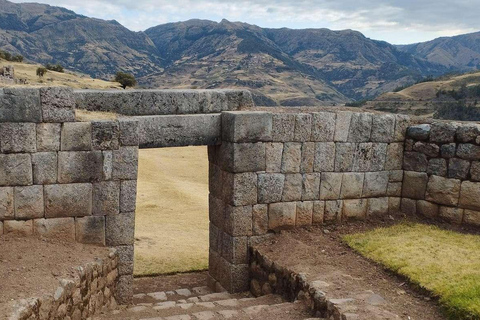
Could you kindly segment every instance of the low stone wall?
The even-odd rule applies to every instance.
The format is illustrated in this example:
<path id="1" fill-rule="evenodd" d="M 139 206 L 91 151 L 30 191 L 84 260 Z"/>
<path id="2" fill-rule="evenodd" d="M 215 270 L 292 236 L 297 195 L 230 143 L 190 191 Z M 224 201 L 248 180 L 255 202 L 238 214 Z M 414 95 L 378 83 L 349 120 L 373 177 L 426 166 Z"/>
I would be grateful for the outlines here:
<path id="1" fill-rule="evenodd" d="M 75 280 L 60 280 L 60 285 L 53 295 L 21 300 L 14 303 L 13 310 L 8 319 L 13 320 L 39 319 L 39 320 L 62 319 L 70 319 L 75 320 L 82 319 L 86 319 L 93 316 L 98 312 L 117 308 L 117 303 L 115 297 L 116 287 L 116 283 L 119 272 L 118 265 L 118 254 L 113 248 L 109 255 L 103 259 L 98 259 L 95 261 L 79 267 L 75 269 Z"/>

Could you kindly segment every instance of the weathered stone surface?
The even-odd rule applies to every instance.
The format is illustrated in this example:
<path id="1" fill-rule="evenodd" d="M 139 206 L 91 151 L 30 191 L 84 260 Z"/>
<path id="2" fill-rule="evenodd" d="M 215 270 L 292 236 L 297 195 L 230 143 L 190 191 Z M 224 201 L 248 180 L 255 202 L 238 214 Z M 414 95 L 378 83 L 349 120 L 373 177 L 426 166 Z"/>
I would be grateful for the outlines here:
<path id="1" fill-rule="evenodd" d="M 120 202 L 120 181 L 101 181 L 93 184 L 93 215 L 98 215 L 98 216 L 118 214 L 120 212 L 119 208 Z"/>
<path id="2" fill-rule="evenodd" d="M 313 211 L 312 216 L 312 223 L 315 224 L 323 224 L 324 220 L 325 205 L 325 201 L 314 201 Z"/>
<path id="3" fill-rule="evenodd" d="M 8 219 L 12 219 L 14 216 L 14 189 L 11 187 L 2 187 L 4 188 L 0 188 L 0 220 Z"/>
<path id="4" fill-rule="evenodd" d="M 405 142 L 405 151 L 413 151 L 413 146 L 415 142 L 414 140 L 410 139 L 406 139 Z"/>
<path id="5" fill-rule="evenodd" d="M 401 212 L 407 214 L 411 215 L 416 213 L 416 207 L 417 201 L 413 199 L 405 198 L 401 198 Z"/>
<path id="6" fill-rule="evenodd" d="M 454 142 L 457 125 L 453 123 L 434 122 L 431 126 L 430 142 L 447 143 Z"/>
<path id="7" fill-rule="evenodd" d="M 456 152 L 457 156 L 463 159 L 470 160 L 480 160 L 480 146 L 477 146 L 473 144 L 459 144 Z"/>
<path id="8" fill-rule="evenodd" d="M 419 214 L 425 217 L 430 218 L 434 218 L 438 216 L 439 212 L 439 205 L 436 204 L 431 202 L 422 200 L 418 200 L 416 206 L 417 210 L 417 214 Z"/>
<path id="9" fill-rule="evenodd" d="M 386 142 L 386 143 L 394 141 L 395 121 L 395 116 L 390 114 L 374 114 L 373 116 L 371 138 L 371 142 Z"/>
<path id="10" fill-rule="evenodd" d="M 92 214 L 92 185 L 88 183 L 84 183 L 82 184 L 68 184 L 46 185 L 44 186 L 45 206 L 45 215 L 47 218 L 54 217 L 72 217 L 87 216 Z"/>
<path id="11" fill-rule="evenodd" d="M 101 216 L 91 216 L 85 217 L 75 218 L 76 240 L 78 242 L 88 244 L 105 245 L 105 217 Z"/>
<path id="12" fill-rule="evenodd" d="M 302 143 L 285 143 L 284 148 L 282 162 L 282 173 L 296 173 L 300 172 L 301 159 L 301 155 Z"/>
<path id="13" fill-rule="evenodd" d="M 1 152 L 6 153 L 34 152 L 36 152 L 36 125 L 33 123 L 0 123 L 0 130 Z"/>
<path id="14" fill-rule="evenodd" d="M 310 114 L 297 114 L 295 118 L 295 128 L 294 141 L 302 142 L 309 141 L 310 141 L 312 129 L 312 115 Z"/>
<path id="15" fill-rule="evenodd" d="M 395 117 L 396 119 L 395 124 L 394 141 L 399 142 L 403 142 L 405 139 L 407 129 L 410 125 L 411 120 L 409 116 L 398 114 L 396 114 Z"/>
<path id="16" fill-rule="evenodd" d="M 119 141 L 122 146 L 139 146 L 139 123 L 137 119 L 125 118 L 121 118 L 119 121 Z"/>
<path id="17" fill-rule="evenodd" d="M 385 170 L 400 170 L 402 169 L 404 148 L 403 143 L 392 143 L 387 146 L 387 152 L 385 166 Z"/>
<path id="18" fill-rule="evenodd" d="M 124 246 L 116 246 L 115 248 L 118 254 L 119 258 L 118 267 L 118 271 L 120 276 L 125 275 L 129 275 L 133 274 L 134 264 L 134 246 L 132 245 L 128 245 Z"/>
<path id="19" fill-rule="evenodd" d="M 115 215 L 106 216 L 106 231 L 105 235 L 106 239 L 106 245 L 109 246 L 130 245 L 134 245 L 134 236 L 135 216 L 135 212 L 129 213 L 123 213 Z"/>
<path id="20" fill-rule="evenodd" d="M 267 203 L 280 202 L 282 198 L 283 189 L 284 187 L 285 177 L 283 174 L 275 173 L 268 173 L 264 174 L 258 174 L 258 202 L 263 204 Z"/>
<path id="21" fill-rule="evenodd" d="M 419 199 L 425 199 L 425 194 L 427 186 L 428 180 L 428 176 L 426 173 L 422 173 L 410 171 L 404 171 L 404 178 L 402 191 L 402 195 L 404 198 Z"/>
<path id="22" fill-rule="evenodd" d="M 476 138 L 476 137 L 480 135 L 480 126 L 477 124 L 462 124 L 458 126 L 456 133 L 456 137 L 459 142 L 474 142 Z"/>
<path id="23" fill-rule="evenodd" d="M 10 233 L 19 235 L 20 236 L 28 236 L 33 234 L 33 220 L 21 221 L 11 220 L 7 220 L 3 222 L 4 228 L 4 234 L 10 234 Z"/>
<path id="24" fill-rule="evenodd" d="M 455 143 L 451 143 L 449 144 L 445 144 L 441 146 L 441 157 L 444 158 L 450 158 L 455 157 L 456 153 L 456 145 Z"/>
<path id="25" fill-rule="evenodd" d="M 469 225 L 480 226 L 480 212 L 478 211 L 469 210 L 465 210 L 464 215 L 464 222 Z"/>
<path id="26" fill-rule="evenodd" d="M 34 220 L 33 225 L 33 234 L 41 237 L 46 238 L 71 242 L 75 242 L 75 227 L 74 218 L 56 218 L 54 219 L 38 219 Z"/>
<path id="27" fill-rule="evenodd" d="M 233 144 L 224 142 L 220 148 L 220 164 L 224 165 L 224 169 L 231 172 L 246 172 L 265 171 L 266 167 L 266 143 L 237 143 Z"/>
<path id="28" fill-rule="evenodd" d="M 247 237 L 233 237 L 225 233 L 222 237 L 222 248 L 221 252 L 224 259 L 231 263 L 236 264 L 244 264 L 248 263 L 248 241 Z"/>
<path id="29" fill-rule="evenodd" d="M 4 186 L 27 185 L 32 184 L 33 180 L 31 157 L 29 154 L 18 154 L 4 155 L 0 154 L 0 185 Z"/>
<path id="30" fill-rule="evenodd" d="M 423 141 L 428 140 L 431 130 L 431 126 L 428 124 L 420 124 L 422 125 L 417 125 L 408 127 L 407 132 L 407 137 L 417 140 Z"/>
<path id="31" fill-rule="evenodd" d="M 64 87 L 49 87 L 45 88 L 40 88 L 40 98 L 42 106 L 43 122 L 71 122 L 75 121 L 75 106 L 76 104 L 72 89 Z"/>
<path id="32" fill-rule="evenodd" d="M 0 235 L 1 237 L 4 233 L 4 230 L 3 223 L 4 222 L 0 221 Z"/>
<path id="33" fill-rule="evenodd" d="M 332 201 L 325 201 L 324 221 L 328 223 L 337 222 L 341 222 L 342 218 L 343 205 L 343 201 L 341 200 L 336 200 Z"/>
<path id="34" fill-rule="evenodd" d="M 138 147 L 121 147 L 117 150 L 113 150 L 113 165 L 112 178 L 116 180 L 118 179 L 123 180 L 137 180 L 138 160 Z"/>
<path id="35" fill-rule="evenodd" d="M 318 142 L 329 142 L 334 141 L 335 127 L 335 122 L 336 114 L 329 112 L 317 112 L 313 114 L 313 121 L 312 136 L 312 140 Z"/>
<path id="36" fill-rule="evenodd" d="M 228 234 L 232 236 L 252 236 L 252 219 L 253 211 L 252 206 L 226 206 L 225 211 L 224 227 L 224 231 Z"/>
<path id="37" fill-rule="evenodd" d="M 345 199 L 350 199 L 361 198 L 363 189 L 364 179 L 364 173 L 343 173 L 342 184 L 340 198 Z"/>
<path id="38" fill-rule="evenodd" d="M 350 142 L 367 142 L 370 140 L 372 128 L 372 123 L 373 119 L 372 114 L 366 113 L 354 113 L 352 116 L 348 140 Z"/>
<path id="39" fill-rule="evenodd" d="M 381 172 L 369 172 L 365 173 L 364 183 L 362 195 L 363 198 L 374 197 L 385 196 L 387 192 L 387 188 L 389 179 L 389 171 L 383 171 Z"/>
<path id="40" fill-rule="evenodd" d="M 343 173 L 330 173 L 326 172 L 321 174 L 320 195 L 320 200 L 335 200 L 340 198 L 341 186 L 342 185 Z"/>
<path id="41" fill-rule="evenodd" d="M 34 123 L 42 122 L 42 111 L 41 107 L 39 89 L 35 88 L 4 88 L 0 90 L 0 122 L 36 122 Z"/>
<path id="42" fill-rule="evenodd" d="M 338 112 L 337 114 L 335 132 L 334 141 L 337 142 L 347 142 L 348 138 L 351 120 L 353 113 L 351 112 Z"/>
<path id="43" fill-rule="evenodd" d="M 476 181 L 480 181 L 480 162 L 476 161 L 475 161 L 473 162 L 472 162 L 470 171 L 471 179 L 471 180 Z"/>
<path id="44" fill-rule="evenodd" d="M 387 152 L 387 144 L 383 143 L 373 143 L 372 146 L 372 154 L 369 171 L 381 171 L 385 169 L 386 158 Z"/>
<path id="45" fill-rule="evenodd" d="M 439 212 L 439 216 L 443 219 L 451 223 L 461 224 L 463 220 L 464 210 L 464 209 L 452 207 L 440 206 Z"/>
<path id="46" fill-rule="evenodd" d="M 403 186 L 402 182 L 389 182 L 388 184 L 387 191 L 387 195 L 390 197 L 400 197 L 402 194 L 402 186 Z"/>
<path id="47" fill-rule="evenodd" d="M 351 199 L 347 200 L 343 200 L 343 216 L 347 219 L 357 219 L 362 220 L 366 218 L 367 208 L 367 203 L 368 205 L 367 199 Z"/>
<path id="48" fill-rule="evenodd" d="M 355 172 L 365 172 L 370 171 L 371 165 L 372 165 L 373 149 L 373 143 L 359 143 L 355 151 L 353 170 Z"/>
<path id="49" fill-rule="evenodd" d="M 277 173 L 281 172 L 281 168 L 283 151 L 283 143 L 266 143 L 265 145 L 266 163 L 266 171 L 274 173 L 273 172 Z"/>
<path id="50" fill-rule="evenodd" d="M 382 197 L 380 198 L 373 198 L 367 199 L 368 201 L 367 214 L 368 217 L 373 216 L 383 216 L 389 213 L 389 198 L 387 197 Z"/>
<path id="51" fill-rule="evenodd" d="M 300 170 L 301 173 L 310 173 L 314 171 L 315 146 L 315 142 L 307 142 L 302 144 L 302 156 Z"/>
<path id="52" fill-rule="evenodd" d="M 234 174 L 226 173 L 223 187 L 226 191 L 225 198 L 231 205 L 237 206 L 252 205 L 257 204 L 257 174 L 253 173 L 246 173 Z"/>
<path id="53" fill-rule="evenodd" d="M 405 152 L 404 157 L 403 165 L 403 169 L 409 171 L 426 172 L 428 167 L 428 160 L 426 155 L 422 153 L 416 152 Z"/>
<path id="54" fill-rule="evenodd" d="M 451 158 L 450 160 L 449 158 L 448 172 L 448 176 L 449 178 L 460 179 L 466 179 L 468 175 L 470 168 L 470 163 L 469 161 L 457 158 Z"/>
<path id="55" fill-rule="evenodd" d="M 336 143 L 335 148 L 335 172 L 348 172 L 353 170 L 354 158 L 356 148 L 356 144 L 352 143 Z"/>
<path id="56" fill-rule="evenodd" d="M 255 205 L 253 206 L 252 217 L 252 221 L 253 235 L 262 235 L 267 233 L 268 229 L 268 205 L 264 204 L 258 204 L 260 205 Z"/>
<path id="57" fill-rule="evenodd" d="M 461 185 L 460 197 L 459 204 L 460 207 L 473 210 L 480 210 L 480 182 L 463 181 Z"/>
<path id="58" fill-rule="evenodd" d="M 302 174 L 286 174 L 285 177 L 285 182 L 283 192 L 282 201 L 286 202 L 295 201 L 301 200 L 302 196 L 303 182 L 303 178 Z"/>
<path id="59" fill-rule="evenodd" d="M 329 172 L 334 171 L 335 167 L 335 143 L 331 142 L 323 142 L 315 143 L 315 148 L 314 171 L 319 172 Z"/>
<path id="60" fill-rule="evenodd" d="M 434 175 L 441 176 L 443 177 L 447 175 L 447 163 L 446 159 L 440 158 L 433 158 L 435 159 L 430 159 L 428 164 L 427 173 L 429 175 Z"/>
<path id="61" fill-rule="evenodd" d="M 92 149 L 92 143 L 91 122 L 72 122 L 70 123 L 64 123 L 61 132 L 61 150 L 66 151 L 87 151 Z"/>
<path id="62" fill-rule="evenodd" d="M 312 225 L 313 217 L 313 209 L 314 205 L 313 201 L 305 201 L 301 202 L 297 202 L 296 207 L 296 226 L 305 226 Z"/>
<path id="63" fill-rule="evenodd" d="M 274 142 L 289 142 L 294 140 L 295 126 L 295 115 L 286 113 L 274 113 L 272 117 L 272 138 Z"/>
<path id="64" fill-rule="evenodd" d="M 62 151 L 58 153 L 58 181 L 61 183 L 84 182 L 98 181 L 102 180 L 103 174 L 103 156 L 101 151 L 78 151 L 68 152 Z"/>
<path id="65" fill-rule="evenodd" d="M 413 149 L 415 151 L 420 152 L 428 156 L 429 157 L 435 157 L 439 156 L 440 152 L 440 148 L 437 144 L 429 143 L 419 141 L 414 144 Z"/>
<path id="66" fill-rule="evenodd" d="M 404 171 L 402 170 L 393 170 L 389 172 L 389 182 L 402 182 L 403 180 Z"/>
<path id="67" fill-rule="evenodd" d="M 43 152 L 50 151 L 56 151 L 60 150 L 60 141 L 61 123 L 40 123 L 36 125 L 36 145 L 37 151 Z"/>
<path id="68" fill-rule="evenodd" d="M 120 212 L 134 212 L 136 208 L 137 185 L 137 180 L 123 180 L 125 181 L 121 181 L 120 198 Z"/>
<path id="69" fill-rule="evenodd" d="M 269 205 L 269 210 L 268 214 L 269 218 L 269 229 L 273 230 L 286 227 L 291 227 L 295 226 L 296 214 L 296 202 L 285 202 L 283 203 L 274 203 Z"/>
<path id="70" fill-rule="evenodd" d="M 388 198 L 389 206 L 389 213 L 396 213 L 401 212 L 401 198 L 399 197 L 390 197 Z"/>
<path id="71" fill-rule="evenodd" d="M 39 185 L 32 185 L 34 186 L 19 187 L 15 187 L 14 193 L 15 213 L 15 218 L 24 220 L 36 218 L 40 218 L 44 216 L 44 201 L 43 186 Z"/>
<path id="72" fill-rule="evenodd" d="M 302 199 L 303 201 L 312 200 L 318 200 L 319 198 L 320 179 L 321 179 L 320 173 L 308 173 L 303 175 L 302 192 Z"/>
<path id="73" fill-rule="evenodd" d="M 33 176 L 33 182 L 36 184 L 52 184 L 56 183 L 57 179 L 57 152 L 40 152 L 32 154 Z"/>
<path id="74" fill-rule="evenodd" d="M 91 123 L 92 139 L 92 146 L 94 150 L 109 150 L 118 149 L 120 144 L 119 140 L 120 134 L 119 123 L 116 121 L 94 121 Z"/>
<path id="75" fill-rule="evenodd" d="M 133 295 L 133 275 L 125 275 L 123 276 L 119 276 L 116 285 L 115 298 L 118 304 L 128 304 L 132 303 Z"/>
<path id="76" fill-rule="evenodd" d="M 434 202 L 438 204 L 448 205 L 453 206 L 457 206 L 460 192 L 461 181 L 456 179 L 449 179 L 432 175 L 429 179 L 427 189 L 425 200 Z"/>
<path id="77" fill-rule="evenodd" d="M 236 111 L 232 112 L 222 112 L 222 139 L 231 142 L 249 142 L 272 141 L 272 114 L 267 112 L 255 111 Z"/>

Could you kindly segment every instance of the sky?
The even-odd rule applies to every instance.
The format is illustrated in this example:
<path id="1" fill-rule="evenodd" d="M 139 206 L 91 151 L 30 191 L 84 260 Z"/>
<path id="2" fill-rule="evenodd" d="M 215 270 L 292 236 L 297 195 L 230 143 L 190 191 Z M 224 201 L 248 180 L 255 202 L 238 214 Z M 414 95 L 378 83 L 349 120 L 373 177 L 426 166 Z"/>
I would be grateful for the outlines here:
<path id="1" fill-rule="evenodd" d="M 81 1 L 63 0 L 40 0 L 40 2 L 67 8 L 84 15 L 109 20 L 116 20 L 131 30 L 142 31 L 162 23 L 182 21 L 195 18 L 219 21 L 224 18 L 231 21 L 239 21 L 257 25 L 261 27 L 278 28 L 285 27 L 297 29 L 306 28 L 328 28 L 333 30 L 354 29 L 373 39 L 384 40 L 394 44 L 405 44 L 426 41 L 443 36 L 450 36 L 472 32 L 480 31 L 480 21 L 478 17 L 480 0 L 307 0 L 259 0 L 255 1 L 245 0 L 119 0 L 85 0 Z M 32 2 L 36 0 L 13 0 L 13 2 Z"/>

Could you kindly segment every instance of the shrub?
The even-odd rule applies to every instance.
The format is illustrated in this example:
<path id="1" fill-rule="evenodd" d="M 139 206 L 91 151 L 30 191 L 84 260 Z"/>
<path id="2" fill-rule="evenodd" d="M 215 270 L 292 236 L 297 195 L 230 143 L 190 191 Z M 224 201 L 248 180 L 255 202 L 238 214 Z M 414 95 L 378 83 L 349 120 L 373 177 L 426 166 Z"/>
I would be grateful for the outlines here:
<path id="1" fill-rule="evenodd" d="M 45 65 L 45 67 L 48 71 L 49 70 L 54 71 L 62 73 L 64 72 L 64 69 L 62 65 L 58 64 L 54 65 L 49 64 Z"/>
<path id="2" fill-rule="evenodd" d="M 137 83 L 135 77 L 131 74 L 130 74 L 123 72 L 117 72 L 114 81 L 115 81 L 121 84 L 122 88 L 125 89 L 128 87 L 134 87 Z"/>
<path id="3" fill-rule="evenodd" d="M 36 71 L 36 75 L 40 77 L 42 77 L 49 71 L 44 67 L 38 67 Z"/>

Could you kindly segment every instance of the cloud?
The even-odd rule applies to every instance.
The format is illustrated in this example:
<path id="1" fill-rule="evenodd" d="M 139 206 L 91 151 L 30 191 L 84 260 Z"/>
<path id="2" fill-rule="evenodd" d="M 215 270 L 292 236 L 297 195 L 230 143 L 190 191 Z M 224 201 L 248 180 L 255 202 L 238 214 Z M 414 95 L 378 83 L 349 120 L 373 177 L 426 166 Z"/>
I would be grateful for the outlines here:
<path id="1" fill-rule="evenodd" d="M 443 35 L 447 36 L 480 30 L 480 19 L 478 19 L 478 0 L 456 0 L 454 4 L 449 0 L 255 0 L 175 0 L 89 0 L 76 4 L 68 0 L 39 0 L 48 4 L 66 7 L 79 13 L 103 19 L 115 19 L 130 29 L 139 31 L 162 23 L 185 20 L 193 18 L 209 19 L 218 21 L 223 18 L 251 23 L 264 27 L 316 28 L 323 27 L 334 29 L 354 29 L 362 32 L 371 37 L 398 43 L 422 41 Z M 18 3 L 24 0 L 13 0 Z"/>

